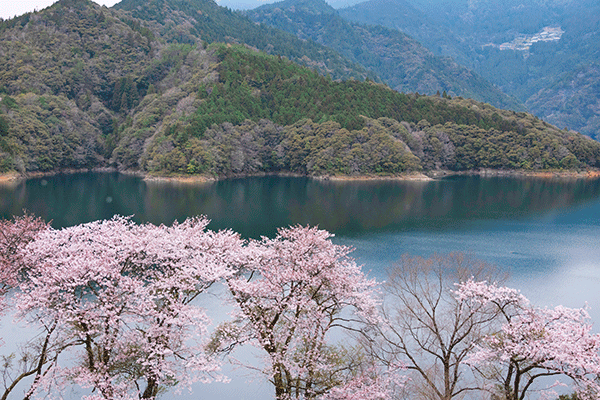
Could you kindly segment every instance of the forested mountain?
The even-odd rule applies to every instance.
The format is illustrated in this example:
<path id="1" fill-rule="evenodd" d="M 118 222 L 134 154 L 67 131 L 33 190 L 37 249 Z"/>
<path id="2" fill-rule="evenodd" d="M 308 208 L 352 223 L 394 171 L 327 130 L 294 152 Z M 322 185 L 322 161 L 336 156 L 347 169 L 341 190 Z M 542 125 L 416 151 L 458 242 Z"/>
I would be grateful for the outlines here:
<path id="1" fill-rule="evenodd" d="M 335 81 L 316 70 L 298 65 L 287 57 L 266 54 L 236 38 L 216 35 L 223 26 L 212 22 L 210 11 L 197 12 L 197 19 L 187 19 L 196 2 L 126 3 L 115 9 L 106 9 L 86 0 L 62 0 L 48 9 L 3 22 L 0 28 L 0 169 L 26 172 L 114 166 L 120 169 L 163 174 L 205 174 L 218 177 L 271 172 L 292 172 L 307 175 L 345 174 L 350 175 L 378 174 L 391 175 L 408 171 L 493 169 L 576 169 L 600 166 L 600 144 L 572 131 L 560 130 L 526 113 L 500 110 L 486 104 L 460 98 L 399 93 L 376 81 Z M 150 20 L 158 12 L 155 4 L 161 4 L 164 19 Z M 223 40 L 234 43 L 206 43 L 213 40 Z M 300 40 L 285 33 L 291 42 Z M 136 12 L 123 10 L 126 5 Z"/>
<path id="2" fill-rule="evenodd" d="M 515 96 L 526 105 L 531 112 L 559 126 L 578 130 L 591 136 L 597 136 L 600 131 L 600 92 L 595 85 L 600 57 L 600 2 L 593 0 L 567 0 L 533 1 L 511 0 L 500 2 L 488 0 L 474 2 L 462 0 L 371 0 L 339 11 L 342 17 L 351 21 L 383 25 L 409 34 L 424 44 L 437 55 L 448 55 L 477 72 L 501 88 L 505 93 Z M 560 32 L 553 38 L 545 35 L 552 31 Z"/>
<path id="3" fill-rule="evenodd" d="M 462 96 L 489 103 L 498 107 L 524 111 L 525 107 L 515 99 L 506 95 L 488 81 L 450 59 L 437 56 L 412 38 L 398 31 L 379 26 L 365 25 L 349 22 L 341 18 L 336 11 L 323 0 L 287 0 L 262 6 L 256 9 L 244 12 L 251 20 L 290 32 L 305 40 L 312 40 L 332 48 L 350 60 L 363 66 L 380 76 L 387 85 L 400 92 L 415 92 L 430 94 L 446 92 L 454 96 Z"/>
<path id="4" fill-rule="evenodd" d="M 374 80 L 378 80 L 377 76 L 369 73 L 362 67 L 349 61 L 330 48 L 318 44 L 312 41 L 303 41 L 281 30 L 255 24 L 247 18 L 218 5 L 212 0 L 124 0 L 115 5 L 115 9 L 128 11 L 130 15 L 143 21 L 164 40 L 171 43 L 195 43 L 199 40 L 207 43 L 218 42 L 230 42 L 248 45 L 268 53 L 287 57 L 300 64 L 316 69 L 323 74 L 328 73 L 335 79 L 347 79 L 351 78 L 363 80 L 367 77 Z"/>
<path id="5" fill-rule="evenodd" d="M 133 3 L 124 3 L 150 19 L 146 21 L 133 17 L 130 13 L 101 7 L 87 0 L 62 0 L 43 11 L 0 22 L 0 94 L 3 108 L 13 119 L 11 126 L 18 140 L 14 142 L 0 141 L 1 149 L 10 154 L 28 150 L 28 157 L 2 157 L 0 164 L 4 170 L 11 165 L 20 170 L 52 170 L 58 168 L 82 168 L 94 165 L 112 154 L 116 141 L 117 127 L 146 94 L 167 78 L 171 78 L 170 73 L 195 46 L 213 40 L 223 40 L 260 45 L 273 52 L 276 47 L 283 55 L 337 78 L 355 77 L 361 79 L 370 76 L 364 69 L 349 62 L 334 51 L 321 45 L 302 41 L 290 34 L 266 27 L 261 27 L 211 1 L 138 2 L 139 8 Z M 30 96 L 26 106 L 16 111 L 19 106 L 10 95 Z M 197 13 L 202 37 L 192 24 L 197 21 L 187 16 L 184 11 Z M 166 85 L 170 87 L 178 84 L 170 81 Z M 243 35 L 237 39 L 234 34 Z"/>
<path id="6" fill-rule="evenodd" d="M 422 10 L 419 5 L 414 5 L 408 0 L 368 0 L 355 5 L 339 9 L 338 14 L 346 20 L 366 24 L 377 25 L 400 31 L 409 35 L 439 56 L 450 56 L 462 65 L 473 67 L 467 49 L 463 48 L 463 43 L 444 21 L 430 9 Z M 433 6 L 439 9 L 443 4 L 438 3 Z"/>

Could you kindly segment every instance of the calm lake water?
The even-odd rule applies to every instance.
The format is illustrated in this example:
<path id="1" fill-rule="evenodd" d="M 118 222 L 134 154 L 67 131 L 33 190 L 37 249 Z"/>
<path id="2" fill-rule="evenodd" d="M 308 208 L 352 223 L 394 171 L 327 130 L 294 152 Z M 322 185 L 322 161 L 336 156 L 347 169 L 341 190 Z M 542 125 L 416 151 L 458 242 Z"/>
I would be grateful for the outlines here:
<path id="1" fill-rule="evenodd" d="M 25 209 L 52 222 L 56 228 L 110 217 L 115 214 L 132 215 L 135 221 L 169 224 L 193 215 L 203 214 L 211 219 L 210 229 L 231 228 L 246 237 L 273 236 L 277 227 L 299 224 L 317 225 L 336 234 L 335 242 L 355 247 L 354 257 L 371 276 L 383 280 L 387 269 L 405 253 L 424 256 L 461 250 L 510 272 L 509 285 L 519 289 L 536 304 L 581 307 L 587 302 L 596 325 L 595 330 L 600 332 L 600 180 L 550 180 L 527 178 L 504 178 L 456 177 L 429 182 L 399 182 L 391 181 L 345 182 L 319 181 L 302 178 L 267 177 L 230 180 L 196 185 L 144 181 L 138 178 L 116 174 L 90 174 L 56 176 L 30 180 L 11 187 L 0 186 L 0 218 L 9 218 Z M 268 385 L 259 382 L 246 386 L 238 376 L 236 384 L 202 388 L 206 398 L 259 399 L 272 392 Z"/>

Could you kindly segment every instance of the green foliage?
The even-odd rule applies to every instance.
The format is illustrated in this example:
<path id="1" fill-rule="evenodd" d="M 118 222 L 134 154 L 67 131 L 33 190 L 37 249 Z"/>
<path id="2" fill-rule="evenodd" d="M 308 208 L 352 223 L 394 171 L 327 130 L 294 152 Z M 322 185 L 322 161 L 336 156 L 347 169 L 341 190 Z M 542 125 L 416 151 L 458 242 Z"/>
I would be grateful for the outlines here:
<path id="1" fill-rule="evenodd" d="M 320 122 L 333 120 L 348 130 L 364 128 L 361 115 L 371 118 L 387 117 L 400 121 L 418 122 L 425 119 L 434 125 L 450 121 L 459 124 L 473 124 L 486 129 L 495 128 L 501 131 L 514 131 L 522 134 L 522 129 L 512 122 L 451 101 L 432 97 L 397 93 L 382 85 L 353 81 L 335 82 L 284 59 L 249 50 L 241 46 L 216 45 L 216 53 L 219 58 L 219 83 L 210 87 L 202 88 L 201 95 L 205 100 L 196 113 L 189 127 L 189 135 L 200 137 L 209 126 L 227 121 L 237 125 L 246 119 L 256 120 L 266 118 L 282 125 L 291 125 L 304 118 Z"/>
<path id="2" fill-rule="evenodd" d="M 94 126 L 88 115 L 85 114 L 65 97 L 52 95 L 40 96 L 30 93 L 18 95 L 14 99 L 16 107 L 10 114 L 0 117 L 0 149 L 8 154 L 8 158 L 2 164 L 4 169 L 11 169 L 16 168 L 22 171 L 50 171 L 60 169 L 79 169 L 102 165 L 102 158 L 98 153 L 100 148 L 98 128 Z"/>
<path id="3" fill-rule="evenodd" d="M 182 65 L 185 59 L 189 54 L 193 47 L 188 44 L 171 44 L 162 50 L 160 59 L 152 61 L 149 66 L 147 66 L 140 83 L 143 86 L 147 87 L 147 91 L 149 91 L 149 87 L 161 81 L 172 71 L 178 70 Z"/>
<path id="4" fill-rule="evenodd" d="M 121 111 L 126 111 L 134 107 L 139 102 L 139 95 L 136 84 L 134 82 L 132 76 L 122 78 L 118 79 L 115 83 L 113 91 L 113 95 L 111 103 L 112 109 L 118 112 Z"/>
<path id="5" fill-rule="evenodd" d="M 12 108 L 15 109 L 18 107 L 17 104 L 13 98 L 7 94 L 3 94 L 5 95 L 2 95 L 2 104 L 8 108 Z"/>
<path id="6" fill-rule="evenodd" d="M 14 170 L 14 162 L 12 154 L 15 152 L 11 143 L 11 139 L 9 136 L 10 132 L 10 128 L 7 120 L 4 116 L 0 115 L 0 173 Z"/>
<path id="7" fill-rule="evenodd" d="M 9 130 L 9 126 L 7 121 L 1 114 L 0 116 L 0 137 L 4 137 L 8 136 Z"/>
<path id="8" fill-rule="evenodd" d="M 8 172 L 14 170 L 14 163 L 12 157 L 8 155 L 0 153 L 0 173 Z M 0 144 L 2 141 L 2 139 L 0 139 Z"/>
<path id="9" fill-rule="evenodd" d="M 400 138 L 393 135 L 393 130 L 387 129 L 380 121 L 368 119 L 363 129 L 349 131 L 340 127 L 339 123 L 331 121 L 320 124 L 316 124 L 309 120 L 303 120 L 285 130 L 286 136 L 283 142 L 286 164 L 291 171 L 313 175 L 367 175 L 371 174 L 394 175 L 410 171 L 416 171 L 421 169 L 420 162 L 407 148 L 406 144 Z"/>
<path id="10" fill-rule="evenodd" d="M 393 89 L 402 92 L 415 92 L 434 94 L 438 91 L 449 91 L 456 95 L 487 102 L 499 107 L 525 111 L 524 105 L 506 95 L 488 81 L 471 71 L 459 65 L 450 59 L 437 56 L 412 38 L 397 30 L 373 25 L 362 25 L 344 20 L 334 9 L 322 0 L 287 0 L 262 6 L 244 13 L 254 21 L 281 29 L 305 39 L 311 39 L 331 47 L 350 60 L 357 63 L 374 72 Z"/>
<path id="11" fill-rule="evenodd" d="M 600 155 L 600 143 L 583 137 L 559 136 L 533 129 L 525 137 L 512 133 L 452 123 L 431 126 L 426 120 L 416 124 L 401 123 L 389 118 L 371 119 L 364 117 L 364 128 L 349 131 L 333 120 L 317 123 L 305 118 L 292 125 L 281 126 L 265 119 L 255 122 L 246 120 L 237 126 L 227 122 L 207 129 L 202 138 L 193 137 L 178 145 L 182 126 L 172 129 L 152 147 L 146 169 L 156 173 L 204 173 L 219 176 L 231 176 L 284 171 L 314 176 L 331 175 L 393 175 L 414 171 L 444 169 L 458 171 L 485 169 L 528 170 L 570 170 L 597 165 L 597 158 L 585 159 L 585 153 Z"/>
<path id="12" fill-rule="evenodd" d="M 379 121 L 369 120 L 363 129 L 350 131 L 343 128 L 337 122 L 331 121 L 318 124 L 306 119 L 285 128 L 264 119 L 257 123 L 247 120 L 238 125 L 226 123 L 209 128 L 202 139 L 192 138 L 177 151 L 176 143 L 177 129 L 170 131 L 168 136 L 156 141 L 150 152 L 150 157 L 146 165 L 151 172 L 186 173 L 207 173 L 219 176 L 230 176 L 282 171 L 289 171 L 306 175 L 361 175 L 372 174 L 393 175 L 408 171 L 420 170 L 419 160 L 407 149 L 406 145 Z"/>
<path id="13" fill-rule="evenodd" d="M 159 174 L 200 174 L 230 176 L 279 172 L 292 172 L 305 175 L 394 175 L 406 172 L 444 169 L 460 171 L 484 168 L 534 170 L 581 169 L 600 166 L 600 144 L 571 131 L 557 129 L 528 114 L 501 110 L 488 105 L 445 94 L 436 96 L 400 93 L 372 80 L 334 81 L 329 77 L 355 74 L 348 64 L 336 64 L 340 58 L 313 43 L 300 46 L 296 37 L 254 28 L 242 33 L 239 27 L 257 26 L 244 18 L 205 0 L 154 0 L 130 12 L 103 9 L 90 1 L 61 1 L 46 10 L 3 25 L 0 43 L 7 57 L 0 58 L 0 168 L 24 171 L 44 171 L 114 165 L 123 170 L 142 170 Z M 233 40 L 256 43 L 273 53 L 275 48 L 288 49 L 287 57 L 269 55 L 246 45 L 215 43 L 208 45 L 201 40 Z M 320 59 L 318 72 L 291 62 L 291 58 L 312 65 Z M 147 23 L 141 18 L 156 17 L 157 23 Z M 128 0 L 121 3 L 124 8 L 134 7 Z M 327 13 L 327 7 L 316 12 Z"/>

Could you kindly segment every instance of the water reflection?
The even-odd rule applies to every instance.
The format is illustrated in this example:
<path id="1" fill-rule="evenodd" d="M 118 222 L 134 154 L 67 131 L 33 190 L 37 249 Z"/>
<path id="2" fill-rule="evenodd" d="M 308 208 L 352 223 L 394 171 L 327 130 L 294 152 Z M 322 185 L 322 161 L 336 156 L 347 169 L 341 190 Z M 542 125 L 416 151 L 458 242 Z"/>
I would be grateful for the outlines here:
<path id="1" fill-rule="evenodd" d="M 573 207 L 600 197 L 600 180 L 554 180 L 527 178 L 499 178 L 457 177 L 429 182 L 374 181 L 358 182 L 319 181 L 303 178 L 268 177 L 240 179 L 200 184 L 177 184 L 161 182 L 145 182 L 139 178 L 125 175 L 89 173 L 85 174 L 63 175 L 30 180 L 11 187 L 0 187 L 0 217 L 5 218 L 21 213 L 24 208 L 51 221 L 56 228 L 94 220 L 108 218 L 115 214 L 134 215 L 135 221 L 170 224 L 174 220 L 182 220 L 191 215 L 205 214 L 212 219 L 212 229 L 232 228 L 246 237 L 272 235 L 277 227 L 298 223 L 316 225 L 345 236 L 354 236 L 375 231 L 456 230 L 475 220 L 517 220 L 553 214 L 557 210 Z"/>
<path id="2" fill-rule="evenodd" d="M 0 186 L 0 216 L 4 218 L 21 214 L 24 209 L 47 220 L 52 220 L 55 227 L 71 226 L 80 223 L 109 218 L 116 214 L 129 215 L 138 213 L 143 202 L 145 191 L 144 182 L 137 178 L 116 174 L 106 174 L 88 173 L 80 174 L 59 175 L 45 178 L 27 180 L 12 188 Z"/>
<path id="3" fill-rule="evenodd" d="M 429 182 L 405 182 L 383 181 L 353 182 L 318 181 L 302 178 L 269 177 L 241 179 L 194 185 L 144 181 L 133 176 L 89 173 L 34 179 L 11 186 L 0 186 L 0 219 L 20 214 L 24 208 L 52 222 L 56 228 L 110 217 L 115 214 L 134 215 L 137 222 L 168 223 L 202 213 L 212 219 L 211 229 L 231 228 L 246 237 L 273 235 L 277 227 L 298 223 L 316 225 L 336 233 L 336 242 L 356 247 L 354 255 L 371 276 L 383 281 L 387 269 L 405 253 L 427 257 L 436 252 L 463 251 L 511 272 L 510 286 L 520 289 L 534 304 L 579 307 L 588 301 L 594 321 L 600 321 L 600 298 L 597 294 L 600 277 L 600 180 L 564 180 L 458 177 Z M 230 385 L 194 386 L 195 395 L 184 395 L 182 399 L 196 399 L 199 392 L 207 399 L 272 399 L 272 388 L 260 379 L 248 385 L 246 372 L 227 370 L 233 381 Z M 223 317 L 219 297 L 215 296 L 206 308 Z"/>

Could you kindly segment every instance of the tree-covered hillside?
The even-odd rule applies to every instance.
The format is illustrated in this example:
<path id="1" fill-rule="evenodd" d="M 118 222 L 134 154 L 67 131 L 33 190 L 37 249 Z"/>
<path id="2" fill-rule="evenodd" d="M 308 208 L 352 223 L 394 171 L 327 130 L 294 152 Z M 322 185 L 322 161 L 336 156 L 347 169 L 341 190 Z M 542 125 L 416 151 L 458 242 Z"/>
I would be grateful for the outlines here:
<path id="1" fill-rule="evenodd" d="M 1 170 L 12 168 L 25 171 L 83 168 L 107 164 L 118 140 L 117 127 L 131 117 L 133 108 L 149 93 L 181 85 L 184 78 L 173 77 L 173 73 L 198 42 L 200 48 L 207 41 L 215 39 L 244 42 L 259 37 L 270 50 L 277 49 L 291 58 L 338 78 L 351 77 L 362 79 L 370 75 L 361 67 L 356 67 L 334 51 L 317 44 L 304 42 L 287 33 L 268 28 L 260 28 L 248 20 L 218 6 L 213 1 L 173 2 L 172 7 L 161 8 L 163 20 L 146 21 L 135 18 L 130 13 L 100 7 L 88 0 L 62 0 L 43 11 L 0 22 L 0 94 L 3 113 L 8 114 L 0 120 L 10 125 L 10 134 L 3 135 L 0 147 L 2 153 Z M 194 10 L 206 16 L 201 37 L 178 7 L 188 11 Z M 144 8 L 136 8 L 137 12 L 147 15 L 155 15 L 155 3 L 144 3 Z M 248 36 L 239 39 L 229 36 L 233 33 L 244 33 Z M 194 7 L 204 5 L 204 11 Z"/>
<path id="2" fill-rule="evenodd" d="M 27 172 L 114 166 L 119 169 L 158 174 L 203 174 L 219 177 L 260 173 L 289 172 L 315 176 L 336 174 L 357 175 L 379 174 L 393 175 L 409 171 L 446 169 L 459 171 L 484 168 L 537 170 L 550 169 L 579 169 L 600 166 L 600 144 L 572 131 L 560 130 L 528 114 L 505 111 L 469 99 L 399 93 L 376 81 L 337 80 L 278 55 L 269 55 L 245 44 L 204 43 L 199 35 L 192 44 L 174 40 L 172 33 L 179 25 L 140 20 L 126 11 L 102 8 L 86 0 L 62 0 L 50 8 L 3 23 L 0 38 L 0 98 L 0 169 Z M 138 13 L 146 12 L 140 3 Z"/>
<path id="3" fill-rule="evenodd" d="M 378 81 L 377 75 L 370 74 L 361 66 L 353 63 L 332 49 L 311 41 L 300 40 L 293 35 L 280 30 L 258 25 L 248 19 L 226 8 L 220 6 L 212 0 L 152 0 L 148 1 L 132 0 L 124 0 L 115 5 L 114 9 L 126 11 L 150 26 L 166 41 L 172 43 L 192 44 L 200 40 L 207 43 L 218 42 L 230 42 L 248 45 L 271 54 L 284 56 L 300 64 L 316 69 L 324 74 L 328 73 L 335 79 L 347 79 L 351 78 L 363 80 L 367 77 Z"/>
<path id="4" fill-rule="evenodd" d="M 599 134 L 598 118 L 600 118 L 600 90 L 594 90 L 600 56 L 600 3 L 596 0 L 509 0 L 500 2 L 488 0 L 474 2 L 465 0 L 440 1 L 430 0 L 370 0 L 338 11 L 341 16 L 350 21 L 372 24 L 378 24 L 410 34 L 426 46 L 437 55 L 450 55 L 460 63 L 472 69 L 502 89 L 504 93 L 514 96 L 524 103 L 532 113 L 562 127 L 574 129 L 593 137 Z M 526 38 L 542 33 L 545 28 L 559 29 L 563 32 L 559 40 L 548 41 L 536 40 L 524 46 L 511 46 L 518 43 L 524 43 Z"/>
<path id="5" fill-rule="evenodd" d="M 152 172 L 207 173 L 219 176 L 285 171 L 311 175 L 345 174 L 352 175 L 377 174 L 396 174 L 408 171 L 447 169 L 458 171 L 483 168 L 536 170 L 543 169 L 574 169 L 596 166 L 600 157 L 600 144 L 574 132 L 561 131 L 528 114 L 501 110 L 471 100 L 400 94 L 380 84 L 352 81 L 336 82 L 286 60 L 241 47 L 218 45 L 209 49 L 217 59 L 218 80 L 200 86 L 195 100 L 200 102 L 198 107 L 190 107 L 188 115 L 175 121 L 153 136 L 144 151 L 132 154 L 127 144 L 118 147 L 116 152 L 123 151 L 127 158 L 116 158 L 123 166 L 139 167 Z M 146 110 L 169 109 L 162 97 L 157 95 L 142 102 L 140 111 L 126 130 L 125 139 L 140 130 L 139 121 L 160 120 L 160 116 Z"/>
<path id="6" fill-rule="evenodd" d="M 437 56 L 412 38 L 396 30 L 378 26 L 357 24 L 342 19 L 335 10 L 322 0 L 288 0 L 266 5 L 244 13 L 254 21 L 288 31 L 305 40 L 313 40 L 337 50 L 340 54 L 372 71 L 382 78 L 384 82 L 394 89 L 401 92 L 418 92 L 424 94 L 432 94 L 446 92 L 454 96 L 462 96 L 489 103 L 498 107 L 524 111 L 525 107 L 515 99 L 506 95 L 488 81 L 450 59 Z"/>

